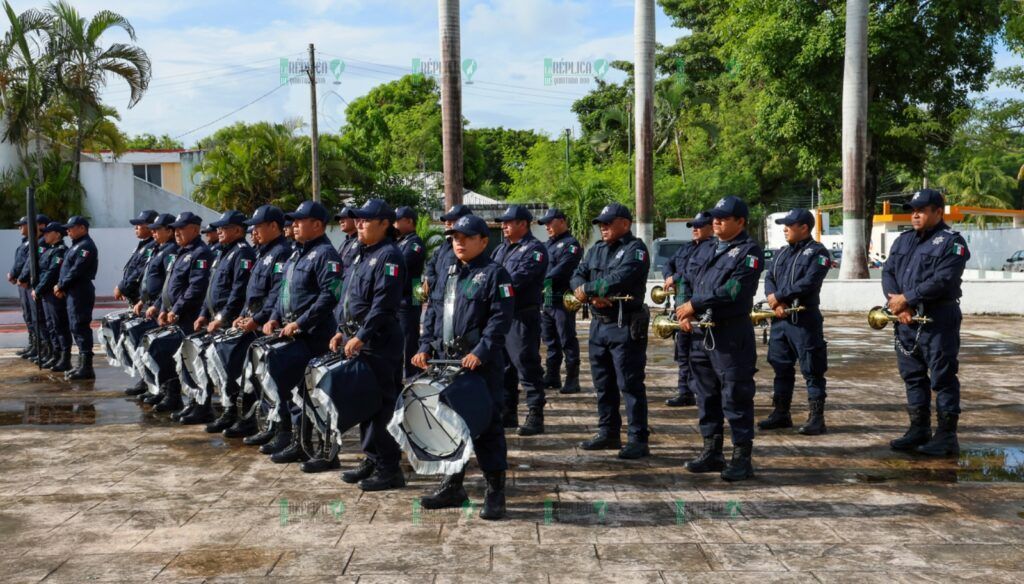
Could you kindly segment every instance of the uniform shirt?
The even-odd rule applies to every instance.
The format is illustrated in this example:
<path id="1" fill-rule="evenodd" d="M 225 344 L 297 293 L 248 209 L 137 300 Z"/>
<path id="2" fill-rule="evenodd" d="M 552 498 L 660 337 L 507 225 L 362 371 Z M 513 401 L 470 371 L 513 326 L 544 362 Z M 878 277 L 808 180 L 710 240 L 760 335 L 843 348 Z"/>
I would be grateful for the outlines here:
<path id="1" fill-rule="evenodd" d="M 328 238 L 324 235 L 314 240 L 299 244 L 296 250 L 292 252 L 285 269 L 285 275 L 271 319 L 283 323 L 297 322 L 301 331 L 311 334 L 326 334 L 334 331 L 338 325 L 333 313 L 341 292 L 341 259 Z"/>
<path id="2" fill-rule="evenodd" d="M 784 246 L 777 252 L 771 268 L 767 273 L 765 279 L 765 296 L 774 294 L 777 300 L 791 306 L 798 299 L 801 306 L 816 307 L 820 304 L 820 291 L 824 280 L 831 266 L 831 259 L 828 250 L 820 243 L 809 238 L 802 241 Z"/>
<path id="3" fill-rule="evenodd" d="M 696 274 L 710 259 L 714 252 L 718 243 L 716 238 L 712 237 L 699 242 L 692 242 L 693 246 L 684 262 L 678 264 L 677 279 L 675 280 L 677 305 L 687 302 L 693 295 L 692 283 L 696 280 Z"/>
<path id="4" fill-rule="evenodd" d="M 31 276 L 30 271 L 31 271 L 29 258 L 28 254 L 30 250 L 26 247 L 26 253 L 25 260 L 22 266 L 19 274 L 11 274 L 16 276 L 19 282 L 26 284 L 30 283 Z M 41 236 L 37 239 L 37 253 L 41 255 L 45 251 L 46 247 L 45 239 Z"/>
<path id="5" fill-rule="evenodd" d="M 345 240 L 338 246 L 338 254 L 341 259 L 341 269 L 340 278 L 343 282 L 349 269 L 354 262 L 359 244 L 357 233 L 353 232 L 352 234 L 346 234 Z"/>
<path id="6" fill-rule="evenodd" d="M 515 307 L 516 311 L 531 307 L 539 307 L 543 300 L 544 279 L 548 268 L 547 252 L 543 244 L 528 232 L 515 244 L 506 239 L 492 252 L 492 259 L 503 266 L 511 277 L 514 291 Z"/>
<path id="7" fill-rule="evenodd" d="M 171 240 L 156 248 L 154 253 L 147 261 L 143 273 L 141 284 L 141 301 L 147 304 L 153 304 L 159 298 L 168 272 L 176 257 L 178 247 L 175 241 Z"/>
<path id="8" fill-rule="evenodd" d="M 198 315 L 209 283 L 212 260 L 212 253 L 199 236 L 189 243 L 179 248 L 175 258 L 168 270 L 162 291 L 155 304 L 159 310 L 187 316 Z"/>
<path id="9" fill-rule="evenodd" d="M 281 236 L 271 242 L 260 246 L 256 252 L 255 264 L 249 277 L 246 292 L 245 307 L 242 314 L 251 317 L 257 324 L 262 325 L 268 322 L 279 294 L 279 290 L 289 256 L 294 252 L 290 241 Z"/>
<path id="10" fill-rule="evenodd" d="M 693 294 L 690 301 L 698 316 L 708 309 L 712 310 L 712 320 L 719 321 L 741 317 L 747 318 L 753 306 L 753 298 L 756 293 L 764 262 L 762 249 L 745 230 L 729 242 L 716 241 L 699 255 L 703 262 L 695 271 L 689 283 Z"/>
<path id="11" fill-rule="evenodd" d="M 47 245 L 39 259 L 39 267 L 40 271 L 38 283 L 35 288 L 36 295 L 41 297 L 47 294 L 53 295 L 53 288 L 56 284 L 58 280 L 61 266 L 63 263 L 67 248 L 62 237 L 59 241 L 52 245 Z"/>
<path id="12" fill-rule="evenodd" d="M 365 343 L 370 343 L 391 324 L 397 326 L 397 314 L 400 306 L 406 268 L 402 254 L 392 238 L 386 236 L 382 241 L 370 246 L 359 244 L 354 260 L 347 273 L 341 299 L 339 324 L 358 324 L 359 328 L 355 336 Z"/>
<path id="13" fill-rule="evenodd" d="M 27 237 L 23 237 L 20 245 L 16 248 L 15 253 L 14 263 L 9 273 L 13 277 L 17 279 L 20 275 L 24 267 L 28 260 L 28 256 L 30 249 L 28 239 Z"/>
<path id="14" fill-rule="evenodd" d="M 95 278 L 98 267 L 98 254 L 96 246 L 90 236 L 87 234 L 76 240 L 73 240 L 65 255 L 61 266 L 59 278 L 57 285 L 62 291 L 72 290 L 76 287 L 91 283 Z"/>
<path id="15" fill-rule="evenodd" d="M 251 246 L 242 239 L 222 245 L 212 265 L 212 272 L 200 315 L 208 319 L 217 319 L 224 323 L 231 323 L 241 313 L 245 299 L 246 290 L 255 259 L 255 254 Z"/>
<path id="16" fill-rule="evenodd" d="M 689 260 L 702 242 L 696 240 L 692 240 L 682 244 L 675 254 L 666 262 L 662 269 L 662 274 L 665 279 L 672 277 L 675 284 L 683 279 L 683 273 Z"/>
<path id="17" fill-rule="evenodd" d="M 132 254 L 124 267 L 122 279 L 117 286 L 121 293 L 128 299 L 135 300 L 139 298 L 141 291 L 141 285 L 144 271 L 148 261 L 158 246 L 153 238 L 138 241 L 136 249 Z"/>
<path id="18" fill-rule="evenodd" d="M 402 297 L 402 306 L 413 305 L 413 288 L 423 277 L 426 249 L 421 238 L 415 232 L 411 232 L 399 238 L 397 244 L 403 256 L 406 268 Z"/>
<path id="19" fill-rule="evenodd" d="M 511 277 L 504 268 L 486 256 L 482 254 L 467 264 L 459 261 L 453 264 L 441 275 L 436 287 L 443 291 L 448 289 L 448 281 L 452 280 L 452 307 L 446 311 L 443 301 L 431 303 L 424 318 L 424 329 L 420 341 L 420 352 L 433 354 L 435 345 L 439 347 L 445 341 L 446 313 L 449 321 L 447 325 L 452 340 L 460 340 L 468 353 L 472 353 L 485 364 L 502 357 L 506 336 L 510 329 L 514 307 Z M 449 358 L 462 357 L 457 354 L 448 354 Z"/>
<path id="20" fill-rule="evenodd" d="M 586 295 L 593 297 L 601 297 L 631 295 L 634 299 L 622 302 L 623 312 L 634 312 L 643 308 L 646 291 L 647 276 L 650 266 L 650 258 L 646 247 L 642 240 L 627 232 L 623 237 L 611 243 L 601 241 L 590 248 L 574 274 L 570 284 L 573 290 L 583 285 Z M 615 317 L 619 310 L 619 302 L 612 302 L 611 307 L 599 308 L 592 305 L 591 310 L 596 314 L 606 317 Z"/>
<path id="21" fill-rule="evenodd" d="M 424 272 L 424 279 L 428 282 L 430 290 L 429 299 L 432 302 L 436 300 L 440 301 L 443 292 L 437 284 L 442 277 L 446 275 L 450 266 L 457 261 L 452 244 L 452 239 L 446 236 L 444 240 L 441 244 L 434 252 L 427 262 Z"/>
<path id="22" fill-rule="evenodd" d="M 579 242 L 567 231 L 559 235 L 549 238 L 545 245 L 548 256 L 548 267 L 545 276 L 545 305 L 561 302 L 560 297 L 571 288 L 570 283 L 573 274 L 583 258 L 583 252 Z"/>
<path id="23" fill-rule="evenodd" d="M 923 302 L 926 308 L 930 301 L 951 301 L 961 298 L 962 275 L 970 255 L 964 238 L 957 232 L 950 229 L 943 220 L 935 228 L 920 235 L 914 230 L 902 233 L 893 244 L 883 270 L 882 278 L 883 290 L 887 299 L 889 294 L 903 294 L 910 306 L 916 307 Z"/>

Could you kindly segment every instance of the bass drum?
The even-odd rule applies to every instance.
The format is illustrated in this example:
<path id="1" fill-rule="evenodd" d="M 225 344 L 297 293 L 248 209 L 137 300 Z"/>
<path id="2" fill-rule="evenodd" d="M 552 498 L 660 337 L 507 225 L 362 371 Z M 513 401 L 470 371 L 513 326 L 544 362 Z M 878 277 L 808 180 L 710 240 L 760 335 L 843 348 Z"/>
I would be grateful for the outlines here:
<path id="1" fill-rule="evenodd" d="M 473 439 L 486 429 L 490 421 L 493 407 L 485 380 L 480 375 L 453 367 L 448 367 L 420 376 L 404 388 L 396 402 L 395 413 L 387 428 L 406 454 L 414 470 L 420 474 L 453 474 L 462 470 L 473 453 Z"/>
<path id="2" fill-rule="evenodd" d="M 371 369 L 359 358 L 347 359 L 340 353 L 331 353 L 312 360 L 306 369 L 304 382 L 293 393 L 293 403 L 301 404 L 304 414 L 303 423 L 312 423 L 312 434 L 302 432 L 303 439 L 312 441 L 306 453 L 313 456 L 315 452 L 323 458 L 330 460 L 336 456 L 342 442 L 342 435 L 356 425 L 372 416 L 381 407 L 381 398 L 376 379 Z"/>
<path id="3" fill-rule="evenodd" d="M 181 329 L 175 325 L 169 325 L 150 330 L 144 334 L 142 342 L 144 363 L 147 370 L 147 383 L 150 383 L 150 393 L 157 393 L 161 384 L 174 378 L 176 373 L 175 366 L 175 355 L 178 351 L 185 337 Z"/>
<path id="4" fill-rule="evenodd" d="M 251 344 L 245 375 L 248 384 L 261 395 L 268 406 L 267 419 L 270 423 L 279 421 L 281 404 L 292 394 L 292 390 L 302 381 L 306 366 L 311 357 L 305 343 L 294 342 L 293 338 L 271 335 L 256 340 Z"/>
<path id="5" fill-rule="evenodd" d="M 213 336 L 203 331 L 191 334 L 185 337 L 175 357 L 176 370 L 181 383 L 183 396 L 188 396 L 184 401 L 186 405 L 192 401 L 199 403 L 205 403 L 208 396 L 209 376 L 208 378 L 205 356 L 205 350 L 213 341 Z"/>
<path id="6" fill-rule="evenodd" d="M 157 323 L 153 320 L 137 317 L 122 323 L 119 345 L 121 356 L 121 362 L 126 372 L 133 378 L 137 376 L 148 382 L 147 377 L 148 370 L 145 366 L 143 343 L 144 335 L 151 330 L 157 328 Z"/>
<path id="7" fill-rule="evenodd" d="M 219 392 L 222 405 L 229 405 L 230 397 L 228 389 L 232 384 L 241 385 L 245 359 L 249 346 L 258 336 L 252 332 L 246 332 L 240 329 L 231 328 L 224 331 L 219 331 L 212 335 L 212 341 L 205 350 L 206 371 L 210 381 Z"/>
<path id="8" fill-rule="evenodd" d="M 120 367 L 122 362 L 119 347 L 120 338 L 123 324 L 134 316 L 133 312 L 127 308 L 109 313 L 100 319 L 100 326 L 98 330 L 98 336 L 109 364 L 114 367 Z"/>

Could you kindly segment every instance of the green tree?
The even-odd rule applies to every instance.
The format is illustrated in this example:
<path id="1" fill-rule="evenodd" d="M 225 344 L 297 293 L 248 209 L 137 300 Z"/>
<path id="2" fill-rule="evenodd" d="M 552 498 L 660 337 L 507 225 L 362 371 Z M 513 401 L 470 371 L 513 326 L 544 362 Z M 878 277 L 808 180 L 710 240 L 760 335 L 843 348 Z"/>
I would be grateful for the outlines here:
<path id="1" fill-rule="evenodd" d="M 143 133 L 127 139 L 125 145 L 126 150 L 177 150 L 184 149 L 183 144 L 179 141 L 174 139 L 167 134 L 163 134 L 158 136 L 148 133 Z"/>

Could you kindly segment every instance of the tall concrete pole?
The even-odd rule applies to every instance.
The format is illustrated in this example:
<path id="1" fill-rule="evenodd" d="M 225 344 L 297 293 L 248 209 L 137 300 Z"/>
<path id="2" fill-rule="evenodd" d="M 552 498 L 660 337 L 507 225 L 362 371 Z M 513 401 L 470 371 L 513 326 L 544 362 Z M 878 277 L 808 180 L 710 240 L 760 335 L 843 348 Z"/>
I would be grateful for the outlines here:
<path id="1" fill-rule="evenodd" d="M 653 110 L 655 39 L 655 0 L 635 0 L 634 35 L 634 77 L 635 81 L 634 100 L 634 125 L 636 134 L 635 169 L 636 197 L 636 234 L 651 249 L 654 234 L 653 223 Z"/>
<path id="2" fill-rule="evenodd" d="M 463 201 L 463 143 L 461 75 L 460 20 L 459 0 L 438 0 L 441 50 L 441 95 L 442 117 L 443 167 L 444 176 L 445 210 Z"/>
<path id="3" fill-rule="evenodd" d="M 842 107 L 843 245 L 843 258 L 840 268 L 840 279 L 863 279 L 868 277 L 866 240 L 865 236 L 867 135 L 868 85 L 867 50 L 869 0 L 847 0 L 845 60 Z"/>
<path id="4" fill-rule="evenodd" d="M 311 179 L 312 200 L 319 202 L 320 198 L 319 146 L 317 105 L 316 88 L 316 69 L 315 52 L 314 43 L 309 43 L 309 58 L 308 71 L 310 83 L 311 115 L 311 158 L 312 162 Z"/>

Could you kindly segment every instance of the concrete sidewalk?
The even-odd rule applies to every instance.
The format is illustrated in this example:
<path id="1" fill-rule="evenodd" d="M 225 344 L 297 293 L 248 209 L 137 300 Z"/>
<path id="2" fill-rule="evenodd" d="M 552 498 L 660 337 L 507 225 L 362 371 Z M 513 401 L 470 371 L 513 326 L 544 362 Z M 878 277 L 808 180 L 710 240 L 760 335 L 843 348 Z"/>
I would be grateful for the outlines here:
<path id="1" fill-rule="evenodd" d="M 154 581 L 159 582 L 666 582 L 817 582 L 1024 581 L 1024 326 L 1021 318 L 966 317 L 961 368 L 964 408 L 960 460 L 928 460 L 889 451 L 887 441 L 906 429 L 902 384 L 896 372 L 891 331 L 869 331 L 862 315 L 829 315 L 826 327 L 830 350 L 828 435 L 809 439 L 790 431 L 760 433 L 755 443 L 756 479 L 734 485 L 684 472 L 681 464 L 699 451 L 695 408 L 671 409 L 662 404 L 675 387 L 671 342 L 652 339 L 648 369 L 653 456 L 640 461 L 618 461 L 613 454 L 584 452 L 575 445 L 594 431 L 596 413 L 588 375 L 581 395 L 549 395 L 546 435 L 526 438 L 510 435 L 509 520 L 493 523 L 479 520 L 474 509 L 434 512 L 420 509 L 414 500 L 434 487 L 436 478 L 411 476 L 406 490 L 368 494 L 340 481 L 337 472 L 309 476 L 293 465 L 275 465 L 254 449 L 150 414 L 119 394 L 130 379 L 104 365 L 95 384 L 68 384 L 0 352 L 0 582 Z M 759 345 L 758 420 L 769 412 L 771 372 Z M 466 484 L 475 506 L 480 504 L 484 484 L 473 461 Z M 343 448 L 343 467 L 357 463 L 358 438 L 350 433 Z M 793 417 L 803 420 L 805 407 L 799 403 Z"/>

